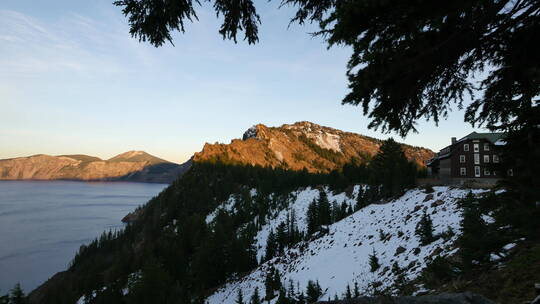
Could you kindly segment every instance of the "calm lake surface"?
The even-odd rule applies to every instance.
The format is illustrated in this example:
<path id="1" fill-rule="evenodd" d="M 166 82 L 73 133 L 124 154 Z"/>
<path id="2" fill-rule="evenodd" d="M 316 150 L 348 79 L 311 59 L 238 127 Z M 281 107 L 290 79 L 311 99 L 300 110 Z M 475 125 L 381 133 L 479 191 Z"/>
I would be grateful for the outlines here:
<path id="1" fill-rule="evenodd" d="M 168 185 L 162 184 L 130 183 L 94 183 L 63 181 L 0 181 L 0 295 L 5 294 L 15 283 L 20 282 L 25 292 L 29 292 L 57 272 L 65 269 L 81 245 L 89 242 L 101 234 L 103 230 L 116 229 L 123 227 L 121 220 L 125 215 L 157 194 Z"/>

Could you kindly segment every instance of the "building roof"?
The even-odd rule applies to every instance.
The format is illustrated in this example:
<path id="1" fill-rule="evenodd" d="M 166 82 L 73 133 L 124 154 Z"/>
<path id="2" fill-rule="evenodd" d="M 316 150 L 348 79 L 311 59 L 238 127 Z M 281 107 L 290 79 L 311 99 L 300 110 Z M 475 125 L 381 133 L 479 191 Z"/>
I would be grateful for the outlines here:
<path id="1" fill-rule="evenodd" d="M 462 141 L 476 139 L 485 139 L 489 141 L 493 144 L 498 146 L 505 145 L 505 133 L 483 133 L 473 132 L 460 139 L 455 143 L 442 149 L 431 159 L 426 162 L 427 166 L 434 164 L 436 160 L 444 159 L 451 156 L 452 153 L 451 148 L 453 145 Z"/>
<path id="2" fill-rule="evenodd" d="M 472 132 L 459 140 L 458 142 L 461 141 L 469 139 L 486 139 L 492 143 L 494 144 L 498 141 L 502 139 L 504 139 L 505 135 L 504 133 L 482 133 Z"/>

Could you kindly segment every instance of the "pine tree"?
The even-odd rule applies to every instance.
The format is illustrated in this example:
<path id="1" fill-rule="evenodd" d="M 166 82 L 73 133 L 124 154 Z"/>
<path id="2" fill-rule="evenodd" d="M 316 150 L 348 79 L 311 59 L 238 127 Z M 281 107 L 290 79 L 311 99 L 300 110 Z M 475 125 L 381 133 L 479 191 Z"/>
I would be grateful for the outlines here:
<path id="1" fill-rule="evenodd" d="M 352 297 L 351 289 L 350 288 L 349 284 L 347 284 L 345 295 L 346 300 L 347 299 L 351 299 Z"/>
<path id="2" fill-rule="evenodd" d="M 431 217 L 424 211 L 424 213 L 421 219 L 418 224 L 415 232 L 417 236 L 419 236 L 422 245 L 426 245 L 434 241 L 435 239 L 433 233 L 433 225 Z"/>
<path id="3" fill-rule="evenodd" d="M 322 291 L 318 282 L 315 282 L 311 280 L 309 280 L 306 289 L 306 299 L 307 303 L 313 303 L 317 302 L 322 294 Z"/>
<path id="4" fill-rule="evenodd" d="M 267 239 L 267 244 L 265 252 L 265 260 L 267 261 L 273 258 L 277 255 L 279 246 L 277 240 L 276 235 L 275 235 L 273 230 L 271 229 Z"/>
<path id="5" fill-rule="evenodd" d="M 290 303 L 289 298 L 286 296 L 286 292 L 283 287 L 279 291 L 278 299 L 275 304 L 288 304 Z"/>
<path id="6" fill-rule="evenodd" d="M 285 249 L 288 243 L 287 230 L 287 226 L 286 222 L 282 222 L 277 226 L 276 231 L 277 251 L 280 255 L 284 253 L 284 249 Z"/>
<path id="7" fill-rule="evenodd" d="M 26 303 L 25 295 L 19 283 L 18 282 L 10 292 L 10 296 L 9 303 L 12 304 L 22 304 Z"/>
<path id="8" fill-rule="evenodd" d="M 260 297 L 258 287 L 256 287 L 253 294 L 252 295 L 250 300 L 250 304 L 261 304 L 261 300 Z"/>
<path id="9" fill-rule="evenodd" d="M 9 294 L 4 294 L 6 295 L 0 296 L 0 304 L 9 304 Z"/>
<path id="10" fill-rule="evenodd" d="M 319 192 L 318 209 L 319 221 L 318 225 L 330 225 L 331 223 L 331 209 L 329 201 L 326 193 L 324 190 L 320 190 Z"/>
<path id="11" fill-rule="evenodd" d="M 380 268 L 380 266 L 378 258 L 374 249 L 371 255 L 369 255 L 369 259 L 370 271 L 373 272 L 374 272 Z"/>
<path id="12" fill-rule="evenodd" d="M 298 295 L 296 303 L 299 304 L 305 304 L 306 302 L 306 298 L 303 291 Z"/>
<path id="13" fill-rule="evenodd" d="M 306 218 L 307 223 L 307 228 L 308 236 L 312 234 L 318 229 L 319 225 L 319 219 L 317 202 L 318 201 L 314 200 L 309 204 L 307 211 Z"/>
<path id="14" fill-rule="evenodd" d="M 238 304 L 244 304 L 243 295 L 242 290 L 240 289 L 238 289 L 237 297 L 235 303 Z"/>
<path id="15" fill-rule="evenodd" d="M 459 253 L 465 270 L 471 270 L 474 261 L 485 262 L 489 260 L 489 247 L 488 240 L 489 231 L 488 224 L 484 221 L 478 203 L 470 192 L 469 195 L 460 203 L 463 207 L 463 217 L 461 221 L 461 228 L 462 234 L 459 239 L 460 248 Z"/>
<path id="16" fill-rule="evenodd" d="M 414 164 L 408 161 L 400 145 L 391 138 L 382 144 L 378 153 L 369 164 L 370 174 L 370 190 L 375 187 L 379 187 L 379 195 L 383 198 L 385 198 L 401 194 L 408 187 L 414 186 L 416 177 L 416 169 Z"/>
<path id="17" fill-rule="evenodd" d="M 289 279 L 288 295 L 289 299 L 290 297 L 291 299 L 296 297 L 295 289 L 293 280 L 291 279 Z"/>
<path id="18" fill-rule="evenodd" d="M 353 292 L 354 298 L 356 298 L 360 297 L 359 286 L 358 288 L 358 284 L 355 280 L 354 285 L 354 294 Z"/>

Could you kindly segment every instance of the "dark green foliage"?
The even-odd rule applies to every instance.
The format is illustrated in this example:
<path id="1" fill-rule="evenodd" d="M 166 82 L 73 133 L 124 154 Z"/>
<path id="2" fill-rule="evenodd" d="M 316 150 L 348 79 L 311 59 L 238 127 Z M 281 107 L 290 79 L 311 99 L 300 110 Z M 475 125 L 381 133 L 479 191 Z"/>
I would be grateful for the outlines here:
<path id="1" fill-rule="evenodd" d="M 243 294 L 241 289 L 238 289 L 237 296 L 237 297 L 235 301 L 236 304 L 244 304 Z"/>
<path id="2" fill-rule="evenodd" d="M 317 202 L 318 201 L 314 200 L 309 204 L 307 211 L 306 217 L 307 225 L 307 234 L 310 235 L 315 232 L 318 228 L 319 227 L 318 222 L 319 217 L 318 215 L 318 211 Z"/>
<path id="3" fill-rule="evenodd" d="M 356 298 L 360 297 L 359 286 L 358 288 L 358 284 L 355 280 L 354 284 L 353 297 Z"/>
<path id="4" fill-rule="evenodd" d="M 306 216 L 307 226 L 307 231 L 308 235 L 309 235 L 319 230 L 322 225 L 328 225 L 332 223 L 332 212 L 330 204 L 328 200 L 326 192 L 322 190 L 319 190 L 319 198 L 311 202 L 308 208 Z"/>
<path id="5" fill-rule="evenodd" d="M 420 239 L 420 241 L 421 245 L 425 245 L 429 244 L 435 240 L 436 239 L 434 235 L 433 234 L 433 223 L 431 218 L 424 210 L 424 213 L 421 218 L 418 224 L 417 225 L 415 233 Z"/>
<path id="6" fill-rule="evenodd" d="M 271 230 L 268 236 L 267 241 L 265 252 L 265 260 L 269 260 L 276 256 L 278 252 L 278 245 L 276 237 L 273 230 Z"/>
<path id="7" fill-rule="evenodd" d="M 261 301 L 258 288 L 256 287 L 253 294 L 252 295 L 250 299 L 250 304 L 261 304 Z"/>
<path id="8" fill-rule="evenodd" d="M 489 238 L 488 237 L 488 226 L 482 217 L 482 213 L 478 201 L 470 193 L 467 198 L 462 201 L 463 211 L 463 217 L 461 223 L 462 235 L 459 240 L 460 248 L 460 254 L 464 268 L 467 269 L 471 269 L 474 263 L 485 263 L 489 261 L 490 251 L 488 247 Z"/>
<path id="9" fill-rule="evenodd" d="M 400 145 L 391 138 L 383 142 L 378 153 L 369 164 L 370 180 L 370 191 L 379 191 L 375 194 L 371 194 L 377 197 L 386 198 L 402 194 L 404 190 L 415 185 L 416 171 L 416 165 L 412 162 L 408 161 Z"/>
<path id="10" fill-rule="evenodd" d="M 349 284 L 347 284 L 345 295 L 345 299 L 350 299 L 352 298 L 352 294 Z"/>
<path id="11" fill-rule="evenodd" d="M 0 304 L 9 304 L 9 294 L 6 294 L 2 296 L 0 294 Z"/>
<path id="12" fill-rule="evenodd" d="M 133 37 L 139 38 L 140 41 L 148 41 L 155 46 L 161 46 L 164 42 L 169 41 L 172 43 L 171 31 L 178 31 L 185 32 L 185 23 L 189 21 L 198 20 L 194 6 L 201 3 L 190 0 L 180 2 L 141 0 L 123 0 L 113 2 L 115 5 L 123 7 L 123 13 L 128 17 L 130 25 L 130 32 Z M 223 16 L 223 23 L 219 31 L 224 39 L 233 39 L 236 43 L 238 30 L 245 31 L 245 39 L 251 44 L 258 41 L 258 24 L 260 21 L 254 5 L 251 1 L 234 2 L 219 0 L 215 0 L 213 6 L 218 16 Z"/>
<path id="13" fill-rule="evenodd" d="M 441 285 L 443 282 L 447 282 L 453 279 L 457 278 L 460 273 L 459 268 L 448 260 L 448 259 L 443 257 L 437 256 L 434 260 L 429 263 L 422 273 L 420 279 L 424 285 L 428 288 L 434 288 Z"/>
<path id="14" fill-rule="evenodd" d="M 374 249 L 373 250 L 372 254 L 369 255 L 369 259 L 370 271 L 373 272 L 377 271 L 380 267 L 379 261 L 377 255 L 377 254 Z"/>
<path id="15" fill-rule="evenodd" d="M 465 272 L 472 273 L 491 265 L 490 256 L 501 252 L 503 246 L 520 238 L 525 238 L 529 240 L 538 240 L 538 218 L 540 211 L 529 203 L 519 199 L 520 195 L 512 191 L 497 195 L 492 193 L 479 197 L 474 197 L 471 193 L 459 203 L 464 210 L 461 224 L 462 234 L 459 239 L 460 249 L 459 253 L 462 261 L 462 268 Z M 488 213 L 491 219 L 488 223 L 484 218 Z"/>
<path id="16" fill-rule="evenodd" d="M 9 304 L 23 304 L 27 303 L 24 292 L 21 287 L 19 283 L 18 283 L 10 290 L 9 299 Z"/>
<path id="17" fill-rule="evenodd" d="M 265 297 L 264 299 L 268 301 L 274 298 L 276 293 L 282 289 L 281 277 L 279 273 L 279 271 L 272 267 L 271 267 L 266 274 L 265 283 Z"/>
<path id="18" fill-rule="evenodd" d="M 318 281 L 314 282 L 316 281 L 309 280 L 306 289 L 306 302 L 309 303 L 313 303 L 317 302 L 322 295 L 322 289 L 319 284 Z"/>
<path id="19" fill-rule="evenodd" d="M 128 303 L 148 303 L 153 301 L 161 303 L 174 303 L 174 298 L 173 294 L 167 294 L 166 290 L 170 290 L 170 285 L 172 285 L 173 281 L 169 274 L 166 272 L 160 264 L 154 261 L 150 261 L 143 267 L 140 278 L 133 281 L 129 287 L 130 291 L 126 299 Z"/>

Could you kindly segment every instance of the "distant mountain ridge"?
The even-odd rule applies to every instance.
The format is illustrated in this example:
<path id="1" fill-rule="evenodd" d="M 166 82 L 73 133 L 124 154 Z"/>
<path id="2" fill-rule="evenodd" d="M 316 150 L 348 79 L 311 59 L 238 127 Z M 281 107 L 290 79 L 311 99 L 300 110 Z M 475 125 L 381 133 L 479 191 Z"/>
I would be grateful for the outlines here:
<path id="1" fill-rule="evenodd" d="M 335 169 L 339 169 L 345 164 L 355 159 L 363 161 L 377 153 L 383 141 L 375 138 L 322 126 L 306 121 L 289 124 L 285 124 L 279 127 L 268 127 L 262 124 L 258 124 L 248 129 L 243 135 L 242 139 L 233 139 L 230 144 L 206 144 L 201 152 L 195 153 L 192 161 L 199 162 L 219 162 L 243 164 L 298 170 L 306 169 L 310 172 L 320 172 L 327 173 Z M 425 161 L 433 157 L 434 152 L 426 148 L 418 147 L 402 144 L 405 155 L 410 160 L 414 161 L 421 167 L 425 166 Z"/>
<path id="2" fill-rule="evenodd" d="M 80 154 L 55 156 L 40 154 L 27 157 L 23 157 L 0 160 L 0 180 L 72 180 L 95 181 L 130 181 L 143 182 L 170 183 L 189 167 L 189 162 L 181 165 L 164 160 L 142 151 L 129 151 L 113 157 L 107 160 L 103 160 L 97 157 Z"/>

